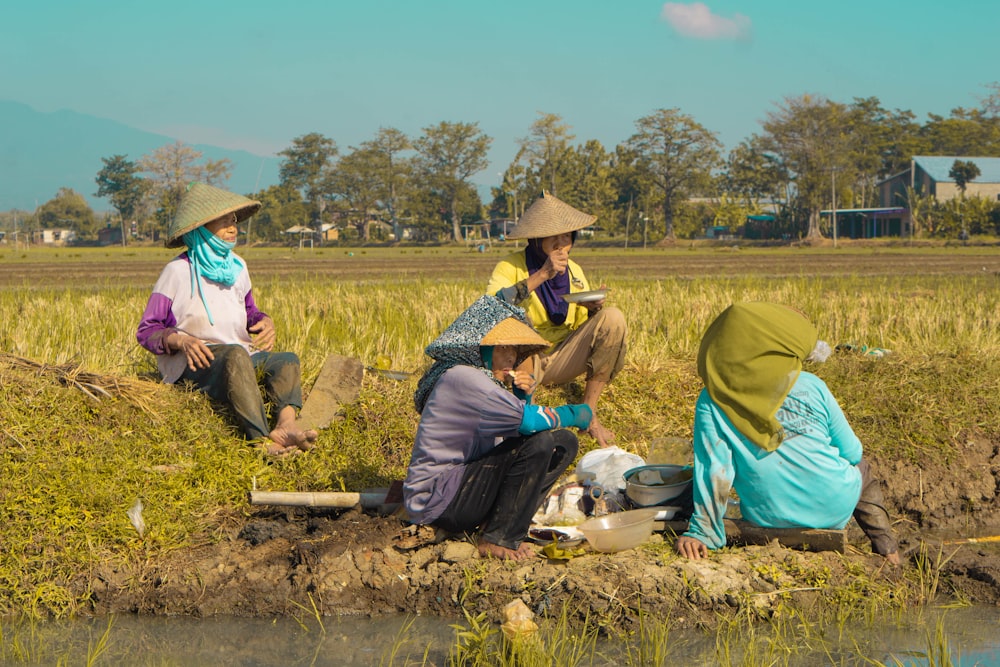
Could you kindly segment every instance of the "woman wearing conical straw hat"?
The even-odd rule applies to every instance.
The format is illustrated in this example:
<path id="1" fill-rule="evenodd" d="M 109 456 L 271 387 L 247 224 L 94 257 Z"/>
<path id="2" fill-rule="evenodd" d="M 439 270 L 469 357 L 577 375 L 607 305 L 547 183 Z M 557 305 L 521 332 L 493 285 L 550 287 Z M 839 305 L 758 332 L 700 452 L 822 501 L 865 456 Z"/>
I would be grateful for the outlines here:
<path id="1" fill-rule="evenodd" d="M 541 407 L 531 403 L 536 382 L 528 370 L 514 370 L 521 362 L 549 344 L 528 325 L 523 310 L 487 294 L 471 305 L 425 350 L 436 362 L 425 372 L 414 395 L 415 408 L 422 414 L 404 486 L 404 502 L 412 523 L 434 525 L 452 532 L 480 531 L 479 551 L 482 556 L 521 561 L 536 555 L 525 541 L 532 517 L 557 479 L 573 461 L 578 451 L 578 437 L 567 428 L 587 428 L 593 413 L 587 404 Z"/>
<path id="2" fill-rule="evenodd" d="M 603 447 L 613 444 L 615 435 L 599 421 L 597 406 L 600 395 L 625 364 L 627 326 L 621 310 L 605 305 L 604 299 L 571 303 L 566 300 L 569 295 L 592 290 L 583 271 L 569 256 L 579 230 L 591 225 L 597 218 L 582 212 L 545 192 L 526 210 L 507 238 L 528 240 L 526 248 L 515 252 L 496 264 L 486 291 L 524 308 L 533 326 L 551 345 L 540 354 L 535 370 L 539 382 L 547 386 L 565 384 L 585 374 L 583 399 L 595 414 L 587 431 Z"/>
<path id="3" fill-rule="evenodd" d="M 184 194 L 167 233 L 166 247 L 186 246 L 186 250 L 167 264 L 153 288 L 137 332 L 137 341 L 156 356 L 159 370 L 165 383 L 189 382 L 228 410 L 247 439 L 258 442 L 267 453 L 280 456 L 312 447 L 318 435 L 314 430 L 302 430 L 296 423 L 297 410 L 302 406 L 299 358 L 292 352 L 272 352 L 276 336 L 274 321 L 257 307 L 245 261 L 233 251 L 238 236 L 238 226 L 261 208 L 260 202 L 201 183 L 192 183 Z M 276 413 L 276 425 L 270 429 L 265 403 L 257 384 L 260 372 L 265 392 Z"/>

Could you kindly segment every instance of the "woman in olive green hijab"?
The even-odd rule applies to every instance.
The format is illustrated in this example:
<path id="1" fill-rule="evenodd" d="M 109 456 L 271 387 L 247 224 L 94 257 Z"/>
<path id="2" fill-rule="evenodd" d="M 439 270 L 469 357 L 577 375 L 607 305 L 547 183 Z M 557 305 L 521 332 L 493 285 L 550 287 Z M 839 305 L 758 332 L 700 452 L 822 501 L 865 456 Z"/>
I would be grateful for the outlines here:
<path id="1" fill-rule="evenodd" d="M 871 541 L 873 550 L 894 564 L 899 562 L 898 547 L 890 525 L 878 481 L 873 478 L 861 444 L 824 381 L 801 367 L 830 348 L 817 338 L 816 328 L 798 311 L 772 303 L 737 303 L 724 310 L 707 329 L 698 354 L 698 370 L 705 386 L 696 404 L 694 431 L 694 511 L 687 531 L 675 545 L 680 554 L 697 559 L 727 544 L 723 519 L 731 488 L 739 495 L 743 518 L 761 527 L 842 529 L 853 515 Z"/>

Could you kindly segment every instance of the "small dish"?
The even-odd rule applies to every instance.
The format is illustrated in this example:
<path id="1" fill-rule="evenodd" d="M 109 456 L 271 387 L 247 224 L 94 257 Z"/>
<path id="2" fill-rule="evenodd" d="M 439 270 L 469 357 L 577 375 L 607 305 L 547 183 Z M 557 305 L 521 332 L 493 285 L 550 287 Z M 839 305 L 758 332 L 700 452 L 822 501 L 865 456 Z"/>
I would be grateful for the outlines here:
<path id="1" fill-rule="evenodd" d="M 555 541 L 562 547 L 573 547 L 579 545 L 584 539 L 583 535 L 579 530 L 574 527 L 564 527 L 534 526 L 529 529 L 528 536 L 531 540 L 539 544 L 549 544 Z"/>
<path id="2" fill-rule="evenodd" d="M 598 301 L 605 299 L 608 291 L 607 289 L 599 289 L 597 290 L 593 290 L 571 293 L 562 295 L 562 298 L 569 303 L 582 303 Z"/>
<path id="3" fill-rule="evenodd" d="M 656 521 L 671 521 L 682 508 L 678 506 L 661 506 L 656 508 L 658 511 L 654 519 Z"/>

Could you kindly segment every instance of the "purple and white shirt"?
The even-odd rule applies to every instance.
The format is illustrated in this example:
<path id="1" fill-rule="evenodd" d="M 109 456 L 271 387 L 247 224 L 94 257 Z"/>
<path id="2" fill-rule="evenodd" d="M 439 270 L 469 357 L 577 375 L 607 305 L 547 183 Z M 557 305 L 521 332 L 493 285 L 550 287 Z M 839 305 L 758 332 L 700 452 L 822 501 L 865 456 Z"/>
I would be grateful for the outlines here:
<path id="1" fill-rule="evenodd" d="M 198 338 L 207 344 L 240 344 L 252 355 L 250 335 L 248 329 L 266 316 L 255 304 L 245 260 L 239 258 L 243 267 L 232 287 L 199 276 L 201 287 L 215 324 L 211 324 L 197 289 L 192 290 L 190 261 L 186 252 L 172 259 L 163 270 L 154 287 L 137 330 L 137 339 L 140 345 L 157 356 L 158 368 L 165 383 L 175 383 L 187 367 L 186 355 L 166 348 L 165 337 L 174 331 L 179 331 Z"/>

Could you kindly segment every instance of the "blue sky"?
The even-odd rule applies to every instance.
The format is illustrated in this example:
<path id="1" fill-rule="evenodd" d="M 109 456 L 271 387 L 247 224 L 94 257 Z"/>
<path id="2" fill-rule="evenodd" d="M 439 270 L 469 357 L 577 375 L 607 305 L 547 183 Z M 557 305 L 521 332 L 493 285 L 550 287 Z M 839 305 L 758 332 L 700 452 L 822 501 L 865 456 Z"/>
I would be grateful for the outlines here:
<path id="1" fill-rule="evenodd" d="M 493 139 L 491 168 L 476 177 L 477 183 L 494 184 L 540 111 L 561 115 L 579 141 L 596 138 L 609 150 L 635 132 L 635 120 L 659 108 L 679 108 L 716 133 L 727 149 L 760 129 L 760 121 L 785 97 L 811 93 L 848 103 L 855 97 L 877 96 L 888 109 L 910 109 L 923 121 L 928 112 L 946 115 L 956 106 L 977 107 L 989 83 L 1000 80 L 996 49 L 1000 3 L 985 0 L 951 3 L 885 0 L 778 0 L 682 2 L 635 0 L 509 0 L 503 3 L 474 0 L 344 0 L 258 1 L 36 0 L 4 3 L 0 11 L 0 96 L 45 111 L 69 109 L 197 143 L 207 143 L 269 155 L 288 146 L 294 137 L 317 131 L 335 140 L 343 151 L 373 137 L 380 127 L 395 127 L 413 136 L 440 120 L 474 122 Z"/>

